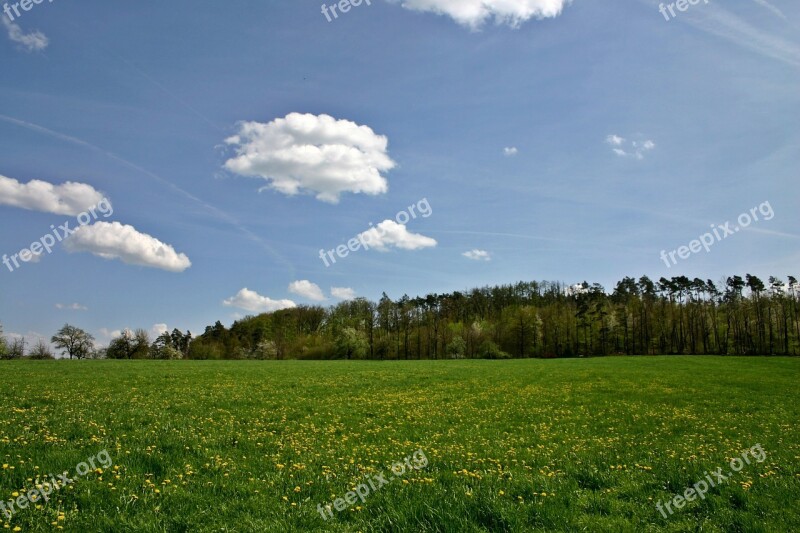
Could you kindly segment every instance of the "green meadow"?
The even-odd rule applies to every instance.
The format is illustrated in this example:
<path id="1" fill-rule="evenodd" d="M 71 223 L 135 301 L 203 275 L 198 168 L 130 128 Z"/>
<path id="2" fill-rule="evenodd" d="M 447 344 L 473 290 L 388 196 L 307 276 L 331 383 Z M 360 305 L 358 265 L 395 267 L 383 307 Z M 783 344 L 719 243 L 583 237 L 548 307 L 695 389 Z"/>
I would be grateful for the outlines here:
<path id="1" fill-rule="evenodd" d="M 57 473 L 70 472 L 73 481 L 0 522 L 5 531 L 257 532 L 318 531 L 348 532 L 625 531 L 783 532 L 800 530 L 800 359 L 713 357 L 619 357 L 598 359 L 383 362 L 108 361 L 0 362 L 0 501 L 16 500 Z M 730 460 L 759 444 L 764 455 L 665 517 L 655 506 L 687 490 L 719 467 L 730 472 Z M 323 518 L 320 510 L 417 451 L 423 451 L 428 464 L 392 478 L 342 511 L 333 510 Z M 114 463 L 77 476 L 75 466 L 105 450 Z"/>

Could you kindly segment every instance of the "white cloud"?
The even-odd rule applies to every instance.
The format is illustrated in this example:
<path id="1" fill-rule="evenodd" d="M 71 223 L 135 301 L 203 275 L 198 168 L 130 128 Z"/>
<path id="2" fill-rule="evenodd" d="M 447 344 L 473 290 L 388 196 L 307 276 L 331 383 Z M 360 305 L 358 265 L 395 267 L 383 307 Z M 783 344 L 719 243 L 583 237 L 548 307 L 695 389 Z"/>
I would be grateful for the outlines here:
<path id="1" fill-rule="evenodd" d="M 24 262 L 31 263 L 37 263 L 41 262 L 41 261 L 44 256 L 44 252 L 35 253 L 31 252 L 30 259 Z M 20 256 L 20 260 L 24 261 L 25 260 L 21 257 Z"/>
<path id="2" fill-rule="evenodd" d="M 388 189 L 387 180 L 380 174 L 395 167 L 395 163 L 387 154 L 388 139 L 384 136 L 375 134 L 371 128 L 345 120 L 337 120 L 327 115 L 291 113 L 284 118 L 276 119 L 268 123 L 248 122 L 240 123 L 238 134 L 224 141 L 235 148 L 236 155 L 225 163 L 225 169 L 240 175 L 265 179 L 268 183 L 267 187 L 288 195 L 310 192 L 319 200 L 330 203 L 338 203 L 341 194 L 346 192 L 373 195 L 384 194 Z"/>
<path id="3" fill-rule="evenodd" d="M 70 252 L 88 252 L 105 259 L 118 259 L 127 264 L 157 268 L 172 272 L 182 272 L 191 266 L 191 262 L 185 254 L 177 253 L 172 246 L 168 245 L 149 235 L 139 232 L 132 226 L 122 224 L 118 222 L 98 222 L 92 225 L 79 227 L 74 233 L 65 239 L 64 244 L 66 250 Z"/>
<path id="4" fill-rule="evenodd" d="M 5 15 L 0 15 L 3 25 L 7 31 L 9 39 L 18 44 L 27 51 L 40 51 L 45 49 L 49 43 L 49 39 L 42 32 L 38 31 L 28 33 L 24 33 L 20 26 L 12 21 Z"/>
<path id="5" fill-rule="evenodd" d="M 332 287 L 331 292 L 332 296 L 338 299 L 343 300 L 353 300 L 356 296 L 355 292 L 352 288 L 336 287 Z"/>
<path id="6" fill-rule="evenodd" d="M 471 250 L 462 254 L 466 258 L 477 261 L 491 261 L 491 255 L 488 251 L 476 249 Z"/>
<path id="7" fill-rule="evenodd" d="M 154 338 L 156 338 L 165 333 L 169 331 L 168 325 L 163 323 L 159 323 L 153 325 L 151 329 L 151 333 Z"/>
<path id="8" fill-rule="evenodd" d="M 276 300 L 260 295 L 256 292 L 243 287 L 235 296 L 223 301 L 224 306 L 240 308 L 252 312 L 272 312 L 283 309 L 296 308 L 296 303 L 290 300 Z"/>
<path id="9" fill-rule="evenodd" d="M 606 137 L 606 143 L 610 145 L 613 152 L 620 157 L 632 157 L 639 160 L 644 159 L 645 154 L 651 150 L 655 149 L 656 145 L 654 141 L 650 140 L 634 141 L 628 141 L 624 138 L 615 134 L 611 134 Z"/>
<path id="10" fill-rule="evenodd" d="M 106 328 L 100 328 L 98 331 L 100 336 L 100 340 L 109 341 L 118 337 L 122 335 L 122 330 L 110 330 Z"/>
<path id="11" fill-rule="evenodd" d="M 314 301 L 322 301 L 327 300 L 319 286 L 307 280 L 299 280 L 291 283 L 288 288 L 289 292 Z"/>
<path id="12" fill-rule="evenodd" d="M 651 150 L 655 148 L 655 144 L 652 140 L 647 140 L 640 144 L 645 150 Z M 634 146 L 637 146 L 637 143 L 634 143 Z"/>
<path id="13" fill-rule="evenodd" d="M 54 308 L 61 310 L 87 311 L 88 307 L 77 303 L 69 304 L 65 304 L 57 303 Z"/>
<path id="14" fill-rule="evenodd" d="M 776 35 L 774 31 L 765 31 L 752 25 L 750 19 L 743 19 L 724 9 L 720 4 L 716 4 L 714 9 L 704 9 L 705 17 L 686 17 L 682 19 L 700 30 L 748 49 L 758 54 L 775 59 L 795 67 L 800 66 L 800 47 L 793 41 L 788 40 Z M 773 10 L 779 17 L 784 15 L 778 10 Z M 765 2 L 756 2 L 767 7 Z"/>
<path id="15" fill-rule="evenodd" d="M 763 7 L 771 11 L 771 12 L 784 20 L 788 19 L 782 11 L 765 0 L 753 0 L 758 4 Z"/>
<path id="16" fill-rule="evenodd" d="M 14 179 L 0 175 L 0 204 L 26 209 L 62 215 L 77 215 L 99 203 L 103 199 L 103 195 L 88 184 L 69 182 L 59 185 L 54 185 L 45 181 L 35 180 L 23 184 Z"/>
<path id="17" fill-rule="evenodd" d="M 514 28 L 531 19 L 553 18 L 560 14 L 570 0 L 402 0 L 402 6 L 407 9 L 424 12 L 430 12 L 449 16 L 457 22 L 474 30 L 478 29 L 488 20 L 494 19 L 497 24 L 505 24 Z"/>
<path id="18" fill-rule="evenodd" d="M 518 153 L 518 149 L 515 147 L 505 147 L 504 150 L 504 155 L 508 157 L 516 156 Z"/>
<path id="19" fill-rule="evenodd" d="M 382 251 L 388 251 L 389 247 L 394 247 L 405 250 L 415 250 L 437 246 L 437 241 L 424 235 L 412 233 L 408 231 L 405 225 L 399 224 L 392 220 L 387 219 L 376 226 L 360 234 L 358 238 L 362 240 L 370 247 Z"/>

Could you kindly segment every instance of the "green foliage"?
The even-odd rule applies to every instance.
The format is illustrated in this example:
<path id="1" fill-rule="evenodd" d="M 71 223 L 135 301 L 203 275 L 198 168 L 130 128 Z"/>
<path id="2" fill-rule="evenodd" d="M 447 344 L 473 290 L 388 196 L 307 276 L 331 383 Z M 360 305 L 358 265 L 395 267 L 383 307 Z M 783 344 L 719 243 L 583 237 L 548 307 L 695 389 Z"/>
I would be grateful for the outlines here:
<path id="1" fill-rule="evenodd" d="M 465 340 L 459 335 L 455 335 L 451 340 L 447 347 L 447 354 L 450 359 L 461 359 L 465 357 L 466 351 L 467 346 Z"/>
<path id="2" fill-rule="evenodd" d="M 0 359 L 4 359 L 7 355 L 8 351 L 8 345 L 5 337 L 3 333 L 3 328 L 1 323 L 0 325 Z"/>
<path id="3" fill-rule="evenodd" d="M 62 354 L 69 355 L 69 358 L 83 359 L 89 357 L 94 351 L 94 337 L 82 329 L 66 324 L 50 340 L 56 348 L 62 350 Z"/>
<path id="4" fill-rule="evenodd" d="M 173 345 L 173 336 L 166 332 L 158 336 L 157 338 L 150 347 L 149 352 L 150 359 L 167 360 L 177 360 L 183 358 L 183 353 Z"/>
<path id="5" fill-rule="evenodd" d="M 106 354 L 108 359 L 136 359 L 159 358 L 161 357 L 153 357 L 153 353 L 151 350 L 149 336 L 147 332 L 139 328 L 135 332 L 127 329 L 122 332 L 120 336 L 112 340 L 107 349 Z"/>
<path id="6" fill-rule="evenodd" d="M 497 344 L 490 340 L 486 340 L 478 347 L 478 357 L 486 359 L 507 359 L 511 357 L 508 353 L 502 351 Z"/>
<path id="7" fill-rule="evenodd" d="M 352 327 L 346 327 L 339 332 L 336 339 L 335 348 L 336 357 L 344 359 L 364 359 L 368 353 L 369 345 L 365 334 Z"/>
<path id="8" fill-rule="evenodd" d="M 377 304 L 361 298 L 326 309 L 318 307 L 300 307 L 238 320 L 228 329 L 218 322 L 190 344 L 188 355 L 195 359 L 293 359 L 364 358 L 380 360 L 412 359 L 560 357 L 649 354 L 800 355 L 800 286 L 791 275 L 786 283 L 773 276 L 767 284 L 750 274 L 728 278 L 720 289 L 712 282 L 680 276 L 659 280 L 623 278 L 609 295 L 601 285 L 585 283 L 570 287 L 551 282 L 529 282 L 416 298 L 402 297 L 395 301 L 384 293 Z M 266 356 L 259 348 L 265 341 L 272 343 Z"/>

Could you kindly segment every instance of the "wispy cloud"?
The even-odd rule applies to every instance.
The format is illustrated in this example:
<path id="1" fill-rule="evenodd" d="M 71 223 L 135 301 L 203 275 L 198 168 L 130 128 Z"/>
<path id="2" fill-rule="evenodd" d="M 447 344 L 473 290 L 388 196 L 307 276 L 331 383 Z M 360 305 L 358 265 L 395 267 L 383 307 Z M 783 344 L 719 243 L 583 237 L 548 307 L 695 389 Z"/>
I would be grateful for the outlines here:
<path id="1" fill-rule="evenodd" d="M 777 60 L 796 67 L 800 67 L 800 45 L 763 31 L 725 9 L 718 4 L 703 11 L 703 17 L 686 17 L 687 22 L 700 30 L 748 49 L 757 54 Z M 782 12 L 764 0 L 753 0 L 759 4 L 785 19 Z"/>
<path id="2" fill-rule="evenodd" d="M 475 249 L 463 253 L 462 255 L 467 258 L 471 260 L 478 261 L 491 261 L 491 256 L 490 252 L 484 250 Z"/>
<path id="3" fill-rule="evenodd" d="M 504 155 L 508 157 L 516 156 L 518 153 L 518 149 L 515 147 L 505 147 L 504 150 Z"/>
<path id="4" fill-rule="evenodd" d="M 88 307 L 77 303 L 69 304 L 64 304 L 59 303 L 55 304 L 55 309 L 64 310 L 87 311 Z"/>
<path id="5" fill-rule="evenodd" d="M 62 141 L 80 146 L 103 155 L 147 176 L 200 206 L 211 216 L 227 223 L 237 230 L 248 239 L 258 244 L 287 268 L 293 276 L 295 268 L 292 263 L 261 237 L 253 232 L 243 225 L 233 216 L 215 207 L 164 178 L 124 158 L 81 139 L 64 134 L 33 123 L 14 118 L 0 113 L 0 120 Z"/>
<path id="6" fill-rule="evenodd" d="M 765 0 L 753 0 L 754 2 L 767 9 L 777 16 L 783 19 L 783 20 L 787 20 L 787 18 L 782 11 Z"/>
<path id="7" fill-rule="evenodd" d="M 25 33 L 19 25 L 13 22 L 6 16 L 0 14 L 0 20 L 6 30 L 10 40 L 20 45 L 25 50 L 29 52 L 44 50 L 49 44 L 49 40 L 46 35 L 39 31 Z"/>
<path id="8" fill-rule="evenodd" d="M 620 157 L 631 157 L 640 160 L 644 159 L 646 153 L 655 149 L 656 145 L 654 141 L 648 139 L 644 140 L 629 141 L 622 137 L 615 134 L 611 134 L 606 137 L 606 144 L 610 145 L 613 152 Z"/>

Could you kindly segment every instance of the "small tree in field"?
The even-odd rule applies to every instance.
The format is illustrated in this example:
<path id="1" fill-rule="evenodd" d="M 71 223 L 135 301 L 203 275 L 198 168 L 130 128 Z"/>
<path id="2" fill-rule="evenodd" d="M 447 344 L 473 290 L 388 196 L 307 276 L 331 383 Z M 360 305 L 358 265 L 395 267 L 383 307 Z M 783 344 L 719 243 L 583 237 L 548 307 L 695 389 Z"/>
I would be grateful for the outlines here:
<path id="1" fill-rule="evenodd" d="M 5 338 L 3 334 L 3 331 L 2 324 L 0 324 L 0 359 L 2 359 L 6 357 L 8 350 L 8 346 Z"/>
<path id="2" fill-rule="evenodd" d="M 70 359 L 82 359 L 87 357 L 94 351 L 94 337 L 82 329 L 66 324 L 58 333 L 51 338 L 51 341 L 56 348 L 62 351 L 62 354 L 68 354 Z"/>
<path id="3" fill-rule="evenodd" d="M 54 355 L 49 347 L 43 339 L 39 339 L 29 354 L 29 358 L 35 360 L 50 360 L 54 359 Z"/>
<path id="4" fill-rule="evenodd" d="M 9 344 L 7 353 L 5 357 L 8 359 L 20 359 L 24 357 L 24 350 L 25 342 L 23 338 L 16 338 Z"/>

